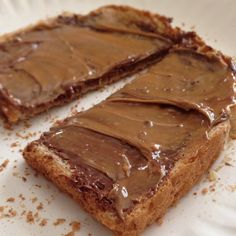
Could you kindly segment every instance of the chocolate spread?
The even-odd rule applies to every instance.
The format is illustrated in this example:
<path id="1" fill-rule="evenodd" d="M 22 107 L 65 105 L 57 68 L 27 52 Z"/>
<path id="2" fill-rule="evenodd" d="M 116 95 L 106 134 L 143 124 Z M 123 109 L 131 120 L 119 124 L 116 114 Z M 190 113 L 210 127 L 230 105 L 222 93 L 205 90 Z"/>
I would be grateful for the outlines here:
<path id="1" fill-rule="evenodd" d="M 226 118 L 226 117 L 229 112 L 229 108 L 234 102 L 234 87 L 235 75 L 229 66 L 216 58 L 209 58 L 208 56 L 186 49 L 174 50 L 166 56 L 163 60 L 156 64 L 145 74 L 140 77 L 133 83 L 111 97 L 112 100 L 132 100 L 137 101 L 140 97 L 142 102 L 170 104 L 186 110 L 196 109 L 207 117 L 211 123 L 216 123 Z"/>
<path id="2" fill-rule="evenodd" d="M 162 37 L 154 39 L 151 37 L 125 32 L 117 32 L 116 29 L 105 31 L 99 31 L 93 28 L 71 24 L 72 23 L 56 23 L 50 26 L 43 25 L 32 30 L 17 34 L 12 40 L 0 44 L 0 91 L 12 103 L 20 106 L 31 107 L 50 102 L 68 90 L 73 90 L 74 86 L 82 85 L 87 82 L 101 79 L 101 77 L 113 70 L 121 68 L 125 65 L 130 64 L 134 64 L 142 60 L 169 48 L 171 44 L 169 40 Z"/>
<path id="3" fill-rule="evenodd" d="M 234 103 L 233 87 L 234 83 L 234 76 L 228 66 L 220 60 L 210 58 L 194 51 L 181 49 L 170 52 L 165 58 L 122 89 L 97 106 L 66 119 L 61 125 L 53 128 L 41 137 L 40 142 L 57 153 L 61 157 L 67 160 L 73 170 L 74 186 L 80 191 L 90 190 L 95 192 L 99 201 L 107 200 L 116 209 L 121 218 L 131 208 L 145 196 L 150 196 L 161 184 L 164 179 L 168 175 L 174 164 L 185 152 L 186 148 L 195 143 L 202 145 L 208 137 L 208 132 L 213 125 L 227 118 L 228 107 Z M 84 172 L 85 178 L 81 173 L 81 166 L 89 169 L 89 175 Z M 92 174 L 98 171 L 100 175 Z"/>

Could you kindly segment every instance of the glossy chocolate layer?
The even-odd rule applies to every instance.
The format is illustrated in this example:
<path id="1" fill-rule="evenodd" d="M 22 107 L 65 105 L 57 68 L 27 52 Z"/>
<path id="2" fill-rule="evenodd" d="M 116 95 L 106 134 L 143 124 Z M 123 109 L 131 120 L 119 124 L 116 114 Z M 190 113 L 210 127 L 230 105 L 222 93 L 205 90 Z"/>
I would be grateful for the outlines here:
<path id="1" fill-rule="evenodd" d="M 162 179 L 167 175 L 178 155 L 183 151 L 182 148 L 193 140 L 204 140 L 208 122 L 200 114 L 183 112 L 172 107 L 161 107 L 156 104 L 147 104 L 131 102 L 112 102 L 108 101 L 91 109 L 70 118 L 58 127 L 53 129 L 42 137 L 43 144 L 57 151 L 57 154 L 68 160 L 71 166 L 76 169 L 81 163 L 104 173 L 113 183 L 112 189 L 107 193 L 106 198 L 113 200 L 118 213 L 122 216 L 124 210 L 128 209 L 134 201 L 138 201 L 143 195 L 155 190 Z"/>
<path id="2" fill-rule="evenodd" d="M 215 57 L 210 57 L 187 49 L 179 50 L 181 49 L 170 52 L 161 62 L 157 63 L 146 73 L 141 76 L 133 83 L 127 86 L 119 92 L 113 95 L 110 99 L 115 100 L 135 101 L 140 100 L 140 102 L 171 104 L 186 110 L 195 109 L 197 110 L 206 116 L 212 124 L 220 121 L 226 119 L 229 112 L 229 107 L 234 104 L 234 92 L 235 77 L 230 67 L 226 64 Z"/>
<path id="3" fill-rule="evenodd" d="M 229 67 L 221 61 L 193 51 L 180 49 L 171 51 L 164 59 L 142 74 L 136 79 L 102 103 L 84 112 L 78 114 L 66 120 L 60 125 L 42 136 L 41 142 L 62 157 L 66 159 L 74 170 L 74 185 L 80 190 L 89 189 L 95 192 L 101 201 L 109 202 L 117 211 L 120 216 L 124 217 L 124 212 L 132 208 L 133 204 L 140 201 L 143 197 L 152 195 L 168 174 L 178 159 L 185 154 L 186 148 L 192 147 L 193 143 L 200 145 L 206 141 L 210 128 L 216 123 L 226 119 L 226 110 L 234 103 L 234 77 Z M 80 167 L 85 165 L 92 177 L 92 181 L 86 174 L 86 182 L 80 174 Z M 98 179 L 94 178 L 94 171 L 98 171 L 104 175 Z"/>
<path id="4" fill-rule="evenodd" d="M 40 104 L 48 103 L 64 93 L 68 90 L 73 90 L 74 86 L 82 85 L 89 80 L 99 79 L 107 73 L 124 65 L 129 64 L 133 64 L 158 52 L 169 47 L 169 42 L 162 39 L 156 39 L 127 33 L 107 32 L 100 32 L 87 27 L 83 27 L 67 24 L 59 24 L 52 27 L 41 26 L 41 28 L 19 34 L 11 41 L 0 44 L 0 83 L 2 93 L 12 102 L 16 104 L 28 107 L 33 107 Z"/>

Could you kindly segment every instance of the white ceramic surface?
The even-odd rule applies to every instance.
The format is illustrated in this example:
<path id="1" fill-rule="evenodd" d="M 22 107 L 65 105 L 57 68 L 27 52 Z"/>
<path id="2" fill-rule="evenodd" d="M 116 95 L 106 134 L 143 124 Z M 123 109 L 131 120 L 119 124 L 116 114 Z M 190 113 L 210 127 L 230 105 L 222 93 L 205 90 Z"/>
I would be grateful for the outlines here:
<path id="1" fill-rule="evenodd" d="M 11 206 L 17 213 L 16 217 L 0 219 L 0 236 L 26 236 L 30 235 L 39 236 L 55 236 L 64 235 L 70 231 L 69 223 L 74 220 L 80 220 L 82 229 L 75 235 L 85 236 L 90 233 L 95 236 L 108 236 L 112 234 L 89 216 L 68 196 L 60 192 L 50 183 L 40 176 L 35 177 L 33 171 L 29 169 L 22 158 L 20 151 L 29 141 L 37 138 L 41 132 L 48 130 L 55 118 L 63 118 L 70 114 L 72 106 L 77 105 L 77 110 L 86 109 L 97 103 L 122 86 L 124 81 L 111 86 L 104 90 L 88 94 L 78 101 L 61 108 L 54 109 L 46 114 L 41 115 L 30 121 L 31 127 L 26 129 L 21 125 L 17 126 L 14 131 L 7 131 L 0 127 L 0 165 L 6 158 L 10 161 L 8 167 L 0 173 L 0 206 Z M 158 12 L 174 18 L 174 23 L 180 26 L 184 23 L 186 29 L 194 28 L 209 44 L 229 55 L 236 56 L 236 0 L 200 0 L 196 1 L 184 0 L 143 0 L 109 1 L 103 0 L 97 1 L 85 0 L 0 0 L 0 33 L 9 32 L 46 17 L 55 15 L 63 11 L 71 11 L 81 13 L 85 13 L 101 5 L 114 3 L 119 4 L 126 4 Z M 154 224 L 143 233 L 144 236 L 154 236 L 158 235 L 169 236 L 236 236 L 236 189 L 232 188 L 236 185 L 236 142 L 231 141 L 219 160 L 215 163 L 212 169 L 216 170 L 218 180 L 214 182 L 209 182 L 206 177 L 175 207 L 171 209 L 165 217 L 162 225 Z M 24 210 L 36 213 L 36 207 L 41 201 L 45 207 L 39 212 L 39 219 L 47 219 L 47 225 L 43 227 L 39 226 L 39 221 L 32 224 L 27 223 L 25 217 L 20 215 Z M 58 218 L 65 218 L 66 222 L 58 226 L 52 224 Z M 213 183 L 215 191 L 202 194 L 204 188 L 208 189 Z M 8 197 L 15 197 L 15 203 L 5 202 Z M 25 183 L 22 178 L 26 171 L 30 173 Z M 21 137 L 33 132 L 37 133 L 26 139 Z M 23 194 L 25 198 L 24 202 L 19 200 L 18 194 Z M 225 157 L 232 166 L 223 165 Z M 35 202 L 31 200 L 36 196 L 38 200 Z"/>

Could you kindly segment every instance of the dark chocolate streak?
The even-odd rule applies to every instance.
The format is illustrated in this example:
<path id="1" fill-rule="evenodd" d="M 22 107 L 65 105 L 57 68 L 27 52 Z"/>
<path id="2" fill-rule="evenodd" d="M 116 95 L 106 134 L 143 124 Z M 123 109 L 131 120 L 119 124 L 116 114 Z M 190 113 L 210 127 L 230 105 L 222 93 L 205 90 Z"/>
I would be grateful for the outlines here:
<path id="1" fill-rule="evenodd" d="M 86 111 L 67 119 L 60 125 L 42 136 L 41 142 L 49 148 L 55 151 L 58 155 L 67 160 L 73 170 L 73 177 L 78 180 L 73 183 L 79 190 L 96 192 L 98 200 L 109 202 L 108 206 L 115 208 L 121 217 L 145 196 L 153 194 L 168 175 L 176 162 L 181 156 L 186 154 L 186 147 L 192 147 L 193 142 L 202 145 L 208 137 L 208 131 L 213 125 L 226 119 L 228 107 L 234 103 L 234 76 L 228 66 L 220 60 L 206 56 L 190 50 L 173 50 L 162 60 L 150 68 L 147 72 L 140 75 L 129 84 L 111 96 L 104 102 Z M 89 180 L 87 173 L 85 179 L 79 174 L 81 166 L 86 166 L 92 174 L 94 169 L 104 174 L 102 178 Z"/>

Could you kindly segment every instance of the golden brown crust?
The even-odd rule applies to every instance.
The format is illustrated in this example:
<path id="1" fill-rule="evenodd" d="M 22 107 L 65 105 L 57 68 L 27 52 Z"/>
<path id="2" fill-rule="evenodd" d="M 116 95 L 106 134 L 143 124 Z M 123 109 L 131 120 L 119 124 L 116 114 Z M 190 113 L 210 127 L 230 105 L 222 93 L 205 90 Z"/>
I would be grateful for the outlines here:
<path id="1" fill-rule="evenodd" d="M 35 142 L 31 143 L 24 151 L 24 157 L 29 164 L 35 169 L 42 173 L 62 190 L 70 195 L 87 211 L 100 222 L 112 230 L 115 235 L 126 236 L 133 236 L 137 235 L 145 229 L 149 225 L 161 218 L 166 212 L 171 205 L 172 205 L 187 192 L 189 191 L 194 184 L 198 181 L 211 165 L 218 156 L 222 149 L 225 141 L 228 136 L 229 128 L 230 126 L 228 121 L 216 125 L 209 133 L 209 140 L 202 145 L 202 146 L 197 143 L 188 147 L 183 156 L 179 159 L 170 173 L 158 190 L 152 197 L 143 199 L 131 212 L 127 214 L 124 221 L 119 218 L 115 212 L 110 211 L 110 212 L 101 210 L 96 204 L 96 199 L 86 197 L 86 194 L 77 191 L 71 184 L 71 172 L 66 163 L 61 159 L 46 148 L 46 147 Z"/>
<path id="2" fill-rule="evenodd" d="M 101 14 L 105 11 L 111 11 L 118 12 L 126 14 L 128 12 L 133 15 L 132 16 L 132 21 L 123 19 L 123 23 L 130 26 L 131 28 L 134 27 L 140 29 L 141 31 L 154 33 L 159 34 L 170 39 L 171 39 L 176 42 L 180 41 L 184 32 L 179 28 L 177 27 L 173 27 L 171 24 L 173 19 L 156 13 L 151 13 L 151 12 L 139 9 L 125 5 L 107 5 L 102 7 L 101 7 L 94 11 L 93 11 L 84 17 L 82 15 L 81 19 L 86 18 L 84 19 L 91 18 L 95 18 Z"/>

